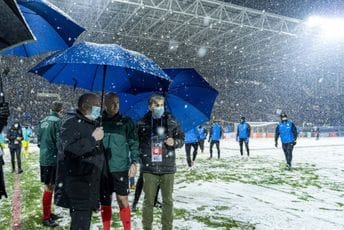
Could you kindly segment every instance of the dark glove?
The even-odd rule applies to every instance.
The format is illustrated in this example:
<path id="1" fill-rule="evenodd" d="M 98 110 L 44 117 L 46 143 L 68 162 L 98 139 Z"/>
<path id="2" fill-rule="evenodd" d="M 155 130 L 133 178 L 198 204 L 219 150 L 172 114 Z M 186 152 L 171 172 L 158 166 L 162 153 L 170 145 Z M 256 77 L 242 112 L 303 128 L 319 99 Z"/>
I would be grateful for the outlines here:
<path id="1" fill-rule="evenodd" d="M 295 140 L 293 143 L 293 145 L 294 147 L 297 143 Z"/>
<path id="2" fill-rule="evenodd" d="M 3 121 L 3 120 L 7 121 L 7 119 L 9 116 L 10 115 L 9 110 L 9 106 L 7 102 L 0 104 L 0 120 Z"/>
<path id="3" fill-rule="evenodd" d="M 278 145 L 278 142 L 275 142 L 275 146 L 277 149 Z"/>

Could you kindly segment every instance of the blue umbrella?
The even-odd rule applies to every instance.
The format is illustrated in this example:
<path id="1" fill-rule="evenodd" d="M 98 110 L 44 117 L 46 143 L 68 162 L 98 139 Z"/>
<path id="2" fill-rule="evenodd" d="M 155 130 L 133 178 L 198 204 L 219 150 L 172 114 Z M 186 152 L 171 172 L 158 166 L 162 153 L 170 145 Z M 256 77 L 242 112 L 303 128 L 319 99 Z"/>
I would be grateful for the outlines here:
<path id="1" fill-rule="evenodd" d="M 53 5 L 43 0 L 19 0 L 18 3 L 20 10 L 37 41 L 27 42 L 21 45 L 2 51 L 1 54 L 6 55 L 12 55 L 29 57 L 51 51 L 63 50 L 71 46 L 77 38 L 85 29 L 76 24 L 71 18 Z"/>
<path id="2" fill-rule="evenodd" d="M 82 42 L 71 47 L 61 52 L 54 54 L 47 58 L 29 71 L 38 74 L 44 77 L 51 83 L 70 85 L 75 87 L 82 88 L 95 92 L 100 91 L 103 93 L 106 91 L 138 93 L 148 91 L 161 91 L 166 90 L 170 82 L 170 78 L 166 74 L 155 62 L 143 55 L 137 52 L 128 50 L 116 44 L 99 44 L 87 42 Z"/>
<path id="3" fill-rule="evenodd" d="M 176 118 L 184 132 L 188 131 L 200 124 L 210 120 L 210 117 L 213 105 L 218 94 L 217 90 L 210 86 L 208 82 L 195 70 L 191 68 L 173 68 L 163 70 L 171 77 L 172 81 L 169 87 L 168 91 L 163 92 L 166 98 L 166 109 Z M 148 110 L 148 99 L 154 92 L 144 93 L 136 95 L 120 94 L 120 112 L 129 116 L 135 121 L 138 121 Z"/>

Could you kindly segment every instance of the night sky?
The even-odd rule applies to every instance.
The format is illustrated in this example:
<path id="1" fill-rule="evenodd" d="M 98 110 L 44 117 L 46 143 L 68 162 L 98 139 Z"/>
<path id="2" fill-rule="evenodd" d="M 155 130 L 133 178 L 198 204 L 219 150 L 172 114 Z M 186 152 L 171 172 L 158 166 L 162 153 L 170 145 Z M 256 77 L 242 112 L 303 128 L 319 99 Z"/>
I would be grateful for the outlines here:
<path id="1" fill-rule="evenodd" d="M 344 17 L 344 0 L 223 0 L 223 1 L 259 10 L 264 10 L 267 12 L 273 13 L 299 19 L 304 19 L 312 15 L 327 15 L 340 16 Z"/>

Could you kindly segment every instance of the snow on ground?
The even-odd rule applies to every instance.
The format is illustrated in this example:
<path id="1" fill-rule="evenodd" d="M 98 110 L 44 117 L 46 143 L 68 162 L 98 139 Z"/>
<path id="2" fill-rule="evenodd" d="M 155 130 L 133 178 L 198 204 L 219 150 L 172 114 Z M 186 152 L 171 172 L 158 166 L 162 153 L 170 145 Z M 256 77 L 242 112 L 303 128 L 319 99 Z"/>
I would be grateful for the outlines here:
<path id="1" fill-rule="evenodd" d="M 230 181 L 209 181 L 177 184 L 175 193 L 176 207 L 186 207 L 197 210 L 198 206 L 218 207 L 225 206 L 229 208 L 218 213 L 215 208 L 214 212 L 240 221 L 253 224 L 257 229 L 344 229 L 343 207 L 344 203 L 344 180 L 343 176 L 344 168 L 344 138 L 323 138 L 317 141 L 313 139 L 300 139 L 295 148 L 293 161 L 295 169 L 287 172 L 282 165 L 281 170 L 271 171 L 271 175 L 289 174 L 294 179 L 302 176 L 307 177 L 306 173 L 314 174 L 307 183 L 303 183 L 297 184 L 291 186 L 285 182 L 270 184 L 263 181 L 257 184 L 239 182 L 234 180 Z M 281 148 L 275 149 L 273 139 L 250 139 L 251 155 L 249 159 L 240 157 L 238 144 L 233 140 L 226 140 L 221 142 L 223 160 L 215 160 L 228 162 L 230 167 L 231 162 L 236 166 L 245 166 L 241 168 L 229 168 L 241 172 L 249 171 L 248 177 L 265 177 L 277 161 L 284 162 L 284 156 Z M 259 163 L 262 167 L 267 169 L 259 174 L 254 173 L 254 167 L 260 168 Z M 208 154 L 200 154 L 198 160 L 207 158 Z M 177 226 L 182 222 L 184 226 L 189 225 L 185 221 L 176 221 Z M 219 169 L 205 169 L 202 166 L 202 170 L 214 171 Z M 179 160 L 179 166 L 183 168 L 183 162 Z M 300 170 L 306 174 L 298 175 Z M 208 229 L 204 225 L 201 229 Z"/>
<path id="2" fill-rule="evenodd" d="M 209 156 L 209 147 L 207 142 L 205 152 L 198 155 L 194 170 L 190 171 L 187 170 L 184 148 L 177 151 L 177 164 L 178 172 L 176 173 L 174 197 L 175 201 L 175 212 L 174 229 L 270 229 L 344 229 L 344 220 L 343 215 L 344 205 L 344 138 L 334 138 L 308 139 L 299 139 L 294 151 L 293 167 L 291 171 L 285 170 L 284 157 L 281 147 L 275 149 L 273 139 L 250 139 L 251 157 L 240 157 L 238 143 L 231 139 L 221 141 L 221 159 L 216 159 L 217 153 L 214 145 L 214 156 L 212 160 L 206 160 Z M 132 214 L 132 223 L 133 229 L 141 229 L 141 210 L 143 194 L 139 204 L 139 210 Z M 59 222 L 63 229 L 68 229 L 69 218 L 68 211 L 58 208 L 55 212 L 60 212 L 65 218 Z M 119 229 L 120 224 L 117 205 L 114 201 L 113 229 Z M 154 229 L 161 229 L 160 220 L 161 209 L 155 209 Z M 91 229 L 102 229 L 98 212 L 93 216 L 93 224 Z M 30 164 L 38 164 L 38 159 L 30 162 Z M 6 164 L 5 172 L 9 170 L 10 164 Z M 31 151 L 37 151 L 37 147 L 32 146 Z M 130 201 L 133 201 L 133 191 L 130 195 Z M 39 180 L 38 171 L 35 180 Z M 9 162 L 8 154 L 5 160 Z"/>

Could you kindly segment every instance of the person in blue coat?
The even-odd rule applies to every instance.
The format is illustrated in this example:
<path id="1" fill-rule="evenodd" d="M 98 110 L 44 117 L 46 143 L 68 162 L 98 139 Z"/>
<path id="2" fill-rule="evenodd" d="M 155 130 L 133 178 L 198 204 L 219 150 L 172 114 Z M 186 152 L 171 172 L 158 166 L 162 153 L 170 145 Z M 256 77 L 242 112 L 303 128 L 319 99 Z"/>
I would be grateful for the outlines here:
<path id="1" fill-rule="evenodd" d="M 219 123 L 218 121 L 214 121 L 211 127 L 208 142 L 210 142 L 210 155 L 209 159 L 212 159 L 212 149 L 214 144 L 216 145 L 218 156 L 218 160 L 220 157 L 220 140 L 222 136 L 223 133 L 222 128 Z"/>
<path id="2" fill-rule="evenodd" d="M 203 126 L 199 125 L 197 128 L 199 137 L 199 146 L 202 154 L 204 151 L 204 143 L 207 136 L 207 131 Z"/>
<path id="3" fill-rule="evenodd" d="M 246 121 L 245 117 L 241 117 L 241 120 L 237 128 L 237 132 L 236 139 L 239 143 L 241 156 L 243 156 L 243 143 L 245 143 L 246 153 L 247 151 L 247 156 L 249 156 L 249 148 L 248 143 L 249 145 L 249 140 L 251 132 L 251 128 L 249 124 Z"/>
<path id="4" fill-rule="evenodd" d="M 277 125 L 275 132 L 275 146 L 277 149 L 278 145 L 278 137 L 280 137 L 282 143 L 282 147 L 284 152 L 287 164 L 288 169 L 292 168 L 291 167 L 292 155 L 293 149 L 296 144 L 297 134 L 297 129 L 295 125 L 292 121 L 290 121 L 285 113 L 281 113 L 280 118 L 281 118 L 281 122 Z"/>
<path id="5" fill-rule="evenodd" d="M 184 137 L 185 145 L 185 150 L 187 159 L 187 163 L 189 168 L 189 170 L 191 170 L 194 164 L 195 159 L 196 159 L 198 147 L 199 135 L 197 128 L 194 128 L 185 133 L 185 139 Z M 191 159 L 191 147 L 193 148 L 193 152 L 192 161 Z"/>

